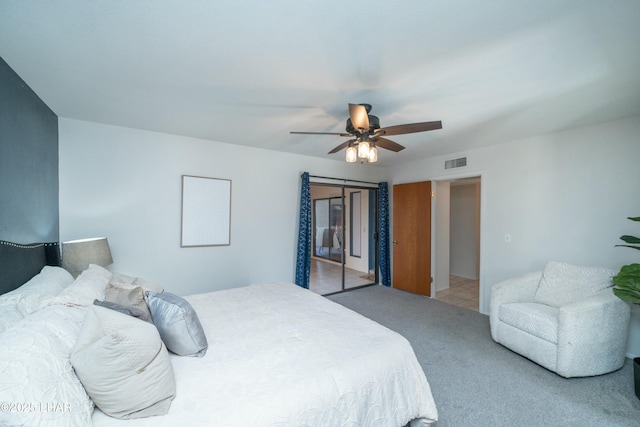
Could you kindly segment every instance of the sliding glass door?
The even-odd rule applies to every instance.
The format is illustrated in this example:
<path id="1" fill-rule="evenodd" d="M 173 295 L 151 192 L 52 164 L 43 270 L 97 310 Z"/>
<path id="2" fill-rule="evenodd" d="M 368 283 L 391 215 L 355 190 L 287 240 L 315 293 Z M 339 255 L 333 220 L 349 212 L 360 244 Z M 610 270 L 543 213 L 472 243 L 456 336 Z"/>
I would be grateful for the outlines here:
<path id="1" fill-rule="evenodd" d="M 314 292 L 325 295 L 372 284 L 378 282 L 377 241 L 377 188 L 359 187 L 311 183 L 312 215 L 312 236 L 311 269 L 309 288 Z"/>

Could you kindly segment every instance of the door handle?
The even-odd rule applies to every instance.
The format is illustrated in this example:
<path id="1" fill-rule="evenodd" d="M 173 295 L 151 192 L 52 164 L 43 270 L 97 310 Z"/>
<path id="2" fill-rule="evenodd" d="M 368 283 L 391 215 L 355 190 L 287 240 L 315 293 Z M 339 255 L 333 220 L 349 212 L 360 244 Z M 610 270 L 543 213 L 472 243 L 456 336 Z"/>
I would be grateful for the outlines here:
<path id="1" fill-rule="evenodd" d="M 396 241 L 394 239 L 392 243 L 395 245 L 396 245 L 399 243 Z"/>

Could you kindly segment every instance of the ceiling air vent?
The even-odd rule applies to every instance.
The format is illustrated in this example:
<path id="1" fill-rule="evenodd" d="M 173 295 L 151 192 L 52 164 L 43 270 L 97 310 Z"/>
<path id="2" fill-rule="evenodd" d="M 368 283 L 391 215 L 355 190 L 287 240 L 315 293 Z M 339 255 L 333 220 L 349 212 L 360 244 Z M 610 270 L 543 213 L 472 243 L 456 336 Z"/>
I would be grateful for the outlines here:
<path id="1" fill-rule="evenodd" d="M 455 159 L 445 161 L 445 169 L 448 169 L 462 167 L 467 165 L 467 160 L 466 156 L 461 158 Z"/>

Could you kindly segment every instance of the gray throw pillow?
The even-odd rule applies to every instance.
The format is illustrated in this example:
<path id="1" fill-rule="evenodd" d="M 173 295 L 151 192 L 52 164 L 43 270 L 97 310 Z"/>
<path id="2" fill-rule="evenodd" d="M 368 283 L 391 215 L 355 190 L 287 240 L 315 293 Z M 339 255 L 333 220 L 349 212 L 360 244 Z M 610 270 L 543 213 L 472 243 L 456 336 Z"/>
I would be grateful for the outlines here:
<path id="1" fill-rule="evenodd" d="M 149 313 L 142 310 L 136 307 L 124 305 L 108 301 L 101 301 L 96 299 L 92 304 L 114 310 L 122 313 L 139 319 L 147 322 L 152 323 L 152 321 Z"/>
<path id="2" fill-rule="evenodd" d="M 208 345 L 206 337 L 196 312 L 188 302 L 179 296 L 167 292 L 157 293 L 148 290 L 145 294 L 147 303 L 151 313 L 152 319 L 162 339 L 169 351 L 182 356 L 192 356 L 201 357 L 205 355 Z"/>

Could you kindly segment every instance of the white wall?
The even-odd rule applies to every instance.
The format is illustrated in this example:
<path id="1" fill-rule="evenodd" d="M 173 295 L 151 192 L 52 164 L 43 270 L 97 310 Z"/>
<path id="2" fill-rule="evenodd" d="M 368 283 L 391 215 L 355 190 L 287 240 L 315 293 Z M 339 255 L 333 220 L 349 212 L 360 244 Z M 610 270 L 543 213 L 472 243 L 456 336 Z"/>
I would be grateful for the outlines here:
<path id="1" fill-rule="evenodd" d="M 435 197 L 432 201 L 432 239 L 434 243 L 433 247 L 438 249 L 432 251 L 432 262 L 433 270 L 431 274 L 434 279 L 431 296 L 434 291 L 441 291 L 449 288 L 450 254 L 450 181 L 433 181 L 432 186 L 435 192 Z"/>
<path id="2" fill-rule="evenodd" d="M 521 141 L 406 164 L 390 169 L 391 184 L 474 175 L 482 176 L 481 207 L 480 311 L 488 314 L 491 286 L 499 281 L 527 272 L 542 269 L 548 260 L 560 260 L 572 263 L 617 268 L 624 264 L 639 261 L 637 251 L 614 247 L 622 234 L 638 235 L 638 228 L 625 217 L 640 215 L 640 169 L 637 164 L 640 157 L 640 116 L 627 119 L 541 136 Z M 629 341 L 629 354 L 640 355 L 640 319 L 634 314 Z M 467 156 L 469 166 L 444 171 L 444 160 Z M 505 232 L 513 236 L 511 244 L 504 241 Z"/>
<path id="3" fill-rule="evenodd" d="M 480 186 L 478 182 L 470 184 L 450 185 L 450 273 L 460 277 L 478 280 L 479 244 L 479 208 Z"/>
<path id="4" fill-rule="evenodd" d="M 321 159 L 179 136 L 59 118 L 60 174 L 60 237 L 62 241 L 93 236 L 108 236 L 114 259 L 112 270 L 146 278 L 164 285 L 168 291 L 181 295 L 235 287 L 265 281 L 294 281 L 300 180 L 301 172 L 306 171 L 318 175 L 378 182 L 385 179 L 385 169 L 371 165 L 349 164 L 343 161 Z M 182 174 L 232 179 L 231 246 L 180 248 L 181 200 L 181 178 Z"/>

